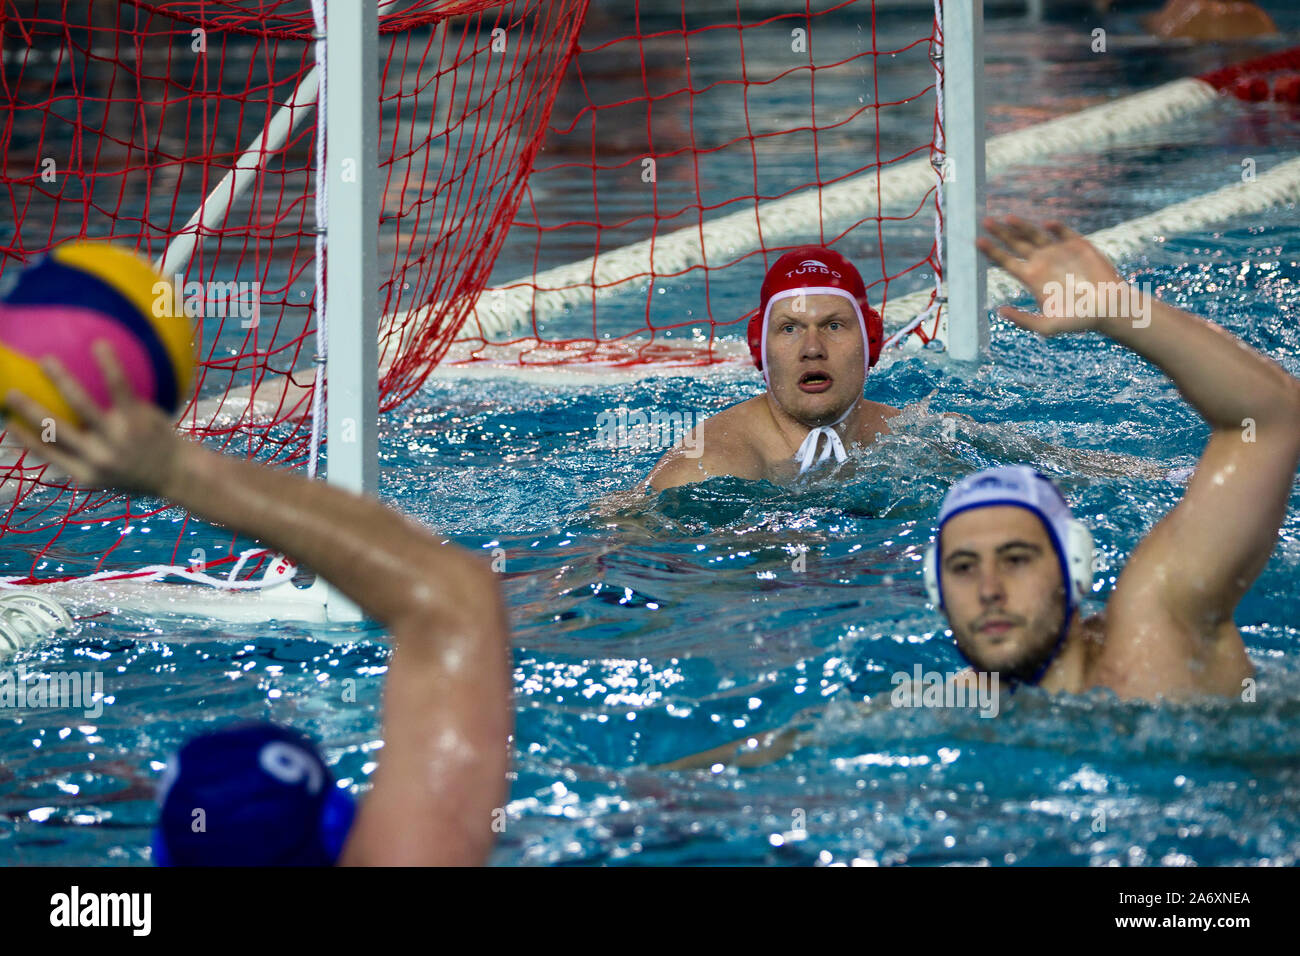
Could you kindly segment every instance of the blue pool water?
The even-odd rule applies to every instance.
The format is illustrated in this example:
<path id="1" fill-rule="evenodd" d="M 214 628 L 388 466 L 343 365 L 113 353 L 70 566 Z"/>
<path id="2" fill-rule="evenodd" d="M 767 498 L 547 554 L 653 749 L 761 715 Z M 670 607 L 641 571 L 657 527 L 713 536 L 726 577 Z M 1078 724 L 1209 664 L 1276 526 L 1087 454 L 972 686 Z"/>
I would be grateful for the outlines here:
<path id="1" fill-rule="evenodd" d="M 690 863 L 1293 864 L 1300 855 L 1300 493 L 1295 493 L 1273 559 L 1236 614 L 1259 678 L 1257 701 L 1164 706 L 1022 692 L 992 721 L 971 711 L 858 708 L 889 693 L 892 672 L 959 666 L 938 616 L 927 608 L 916 563 L 939 498 L 956 478 L 995 461 L 1032 461 L 1059 479 L 1078 515 L 1093 525 L 1100 553 L 1098 608 L 1135 543 L 1181 496 L 1173 470 L 1194 464 L 1206 430 L 1165 379 L 1137 358 L 1098 338 L 1043 341 L 997 322 L 989 362 L 964 368 L 933 354 L 888 357 L 869 380 L 872 398 L 911 409 L 897 433 L 864 452 L 850 482 L 811 481 L 788 489 L 722 478 L 639 501 L 621 495 L 645 476 L 658 451 L 599 448 L 594 437 L 600 414 L 623 407 L 707 415 L 758 392 L 760 379 L 749 369 L 585 387 L 440 377 L 383 421 L 383 496 L 465 546 L 500 558 L 513 627 L 517 725 L 509 814 L 494 863 Z M 154 786 L 167 753 L 194 730 L 238 717 L 283 720 L 318 736 L 338 776 L 362 791 L 380 753 L 378 701 L 389 654 L 383 633 L 373 628 L 220 625 L 167 618 L 99 617 L 9 666 L 104 670 L 108 699 L 101 717 L 37 710 L 0 724 L 0 862 L 145 864 Z M 1232 182 L 1247 154 L 1263 169 L 1300 146 L 1299 117 L 1273 106 L 1222 102 L 1207 115 L 1104 153 L 1015 168 L 990 179 L 992 210 L 1063 217 L 1085 232 Z M 1300 375 L 1300 227 L 1293 207 L 1158 244 L 1121 266 L 1177 305 L 1207 315 Z M 1063 110 L 1241 57 L 1144 43 L 1111 61 L 1069 54 L 1064 26 L 989 21 L 989 104 L 992 133 Z M 824 707 L 808 746 L 763 769 L 666 773 L 646 766 L 784 724 L 809 707 Z M 971 416 L 950 439 L 940 430 L 939 411 Z M 143 532 L 130 544 L 143 559 L 161 559 Z M 740 289 L 720 302 L 738 314 L 749 306 Z M 358 703 L 343 702 L 342 679 L 356 678 Z M 157 539 L 170 547 L 175 535 L 157 518 Z M 686 300 L 700 291 L 682 283 L 672 292 Z"/>

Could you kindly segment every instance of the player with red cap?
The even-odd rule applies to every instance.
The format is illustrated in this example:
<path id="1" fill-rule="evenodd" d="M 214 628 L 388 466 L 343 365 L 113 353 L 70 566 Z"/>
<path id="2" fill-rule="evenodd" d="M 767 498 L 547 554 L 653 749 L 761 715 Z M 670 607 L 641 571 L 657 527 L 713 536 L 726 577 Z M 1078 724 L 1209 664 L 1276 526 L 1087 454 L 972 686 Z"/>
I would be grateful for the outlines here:
<path id="1" fill-rule="evenodd" d="M 761 286 L 759 308 L 748 324 L 748 345 L 767 386 L 766 393 L 735 405 L 700 424 L 696 442 L 669 450 L 646 481 L 654 491 L 722 475 L 784 482 L 824 465 L 845 462 L 848 447 L 866 444 L 889 431 L 887 422 L 898 410 L 863 398 L 866 376 L 879 359 L 884 337 L 881 317 L 868 303 L 865 285 L 856 267 L 840 253 L 820 246 L 802 246 L 786 252 L 771 266 Z"/>

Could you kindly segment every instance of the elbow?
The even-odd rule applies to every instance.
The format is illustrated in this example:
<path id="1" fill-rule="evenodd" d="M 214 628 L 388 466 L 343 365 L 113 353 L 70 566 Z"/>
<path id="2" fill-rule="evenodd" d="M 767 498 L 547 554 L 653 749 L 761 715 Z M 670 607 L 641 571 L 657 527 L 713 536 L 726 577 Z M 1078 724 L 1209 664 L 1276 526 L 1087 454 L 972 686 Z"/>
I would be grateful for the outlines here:
<path id="1" fill-rule="evenodd" d="M 1288 446 L 1300 453 L 1300 381 L 1279 369 L 1281 381 L 1272 384 L 1280 386 L 1262 390 L 1250 406 L 1237 413 L 1245 415 L 1238 421 L 1235 415 L 1214 426 L 1215 430 L 1230 435 L 1244 435 L 1246 441 L 1264 443 L 1265 447 L 1276 448 Z"/>
<path id="2" fill-rule="evenodd" d="M 1288 376 L 1288 386 L 1286 390 L 1278 412 L 1277 431 L 1284 440 L 1288 441 L 1295 454 L 1300 456 L 1300 380 Z"/>
<path id="3" fill-rule="evenodd" d="M 394 624 L 394 632 L 445 635 L 452 633 L 477 633 L 494 624 L 504 625 L 504 601 L 498 574 L 478 557 L 453 545 L 447 545 L 455 551 L 454 559 L 446 552 L 439 555 L 441 559 L 413 578 L 406 601 Z"/>
<path id="4" fill-rule="evenodd" d="M 1300 379 L 1288 376 L 1289 384 L 1286 419 L 1293 428 L 1300 432 Z"/>
<path id="5" fill-rule="evenodd" d="M 1279 394 L 1270 398 L 1270 402 L 1274 404 L 1273 411 L 1280 426 L 1295 430 L 1300 428 L 1300 380 L 1282 370 L 1282 387 Z"/>

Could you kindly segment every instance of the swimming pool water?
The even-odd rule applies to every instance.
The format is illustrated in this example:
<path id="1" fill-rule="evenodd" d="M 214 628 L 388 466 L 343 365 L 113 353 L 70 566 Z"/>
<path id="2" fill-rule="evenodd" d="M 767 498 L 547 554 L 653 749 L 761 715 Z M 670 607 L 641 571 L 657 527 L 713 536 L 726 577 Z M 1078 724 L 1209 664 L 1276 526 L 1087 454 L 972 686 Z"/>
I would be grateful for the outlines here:
<path id="1" fill-rule="evenodd" d="M 600 414 L 622 407 L 708 415 L 759 391 L 759 376 L 748 369 L 584 387 L 442 377 L 382 422 L 383 496 L 467 547 L 504 558 L 503 581 L 515 628 L 516 756 L 507 821 L 493 863 L 693 863 L 1290 864 L 1300 857 L 1300 499 L 1295 492 L 1273 559 L 1236 614 L 1258 674 L 1258 701 L 1164 706 L 1021 691 L 993 721 L 966 710 L 857 709 L 863 699 L 887 697 L 895 670 L 952 670 L 959 662 L 936 614 L 927 608 L 917 566 L 939 498 L 954 480 L 988 463 L 1029 460 L 1055 476 L 1098 539 L 1098 608 L 1139 537 L 1178 500 L 1182 485 L 1170 472 L 1194 463 L 1206 430 L 1165 379 L 1136 357 L 1097 337 L 1043 341 L 998 322 L 988 363 L 965 368 L 934 354 L 889 357 L 870 377 L 870 396 L 897 406 L 917 404 L 897 433 L 865 451 L 849 481 L 814 480 L 789 488 L 719 478 L 638 502 L 620 494 L 644 477 L 659 451 L 599 448 L 594 437 Z M 12 663 L 55 670 L 103 668 L 109 697 L 102 717 L 35 711 L 0 723 L 0 862 L 144 864 L 157 777 L 167 754 L 191 732 L 237 718 L 275 718 L 318 736 L 339 778 L 362 789 L 380 752 L 378 703 L 389 652 L 377 628 L 212 625 L 201 621 L 104 616 Z M 991 210 L 1061 217 L 1085 232 L 1235 181 L 1245 154 L 1263 169 L 1300 146 L 1298 115 L 1273 106 L 1222 102 L 1205 116 L 1104 153 L 1015 168 L 990 179 Z M 1207 233 L 1166 240 L 1121 267 L 1175 304 L 1209 316 L 1300 375 L 1300 229 L 1293 207 Z M 993 18 L 988 25 L 990 132 L 1241 57 L 1137 41 L 1110 59 L 1086 58 L 1064 45 L 1080 31 Z M 645 766 L 781 725 L 811 706 L 826 706 L 809 746 L 764 769 L 664 773 Z M 950 439 L 940 428 L 939 411 L 970 415 Z M 130 544 L 142 558 L 159 559 L 143 528 Z M 358 704 L 343 701 L 342 679 L 356 678 Z M 700 291 L 680 282 L 671 293 L 687 302 Z M 156 541 L 175 540 L 160 516 Z"/>

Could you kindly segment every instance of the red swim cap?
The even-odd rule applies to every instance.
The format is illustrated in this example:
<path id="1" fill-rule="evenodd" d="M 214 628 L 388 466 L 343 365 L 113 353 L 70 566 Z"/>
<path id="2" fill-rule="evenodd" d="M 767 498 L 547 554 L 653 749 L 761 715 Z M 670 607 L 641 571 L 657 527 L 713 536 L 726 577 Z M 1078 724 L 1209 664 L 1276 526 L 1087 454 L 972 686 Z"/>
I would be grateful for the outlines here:
<path id="1" fill-rule="evenodd" d="M 850 301 L 858 318 L 863 339 L 866 343 L 865 372 L 878 362 L 883 343 L 883 323 L 879 314 L 869 306 L 864 283 L 857 269 L 843 255 L 827 248 L 809 245 L 796 248 L 782 255 L 770 268 L 762 284 L 759 310 L 751 319 L 748 326 L 748 344 L 756 367 L 767 377 L 765 353 L 768 320 L 774 303 L 802 293 L 806 295 L 827 294 L 838 295 Z"/>

